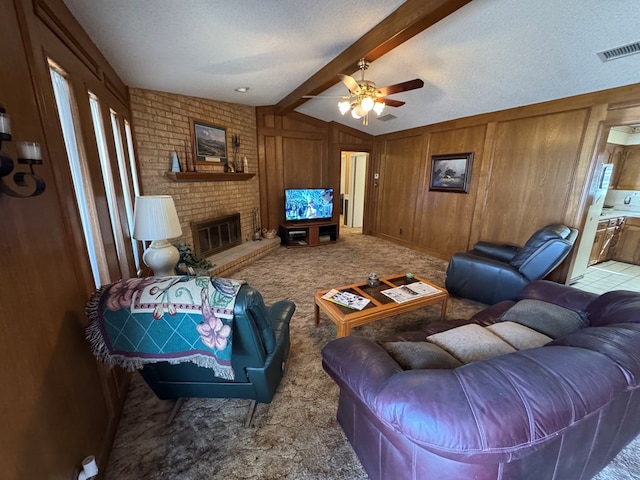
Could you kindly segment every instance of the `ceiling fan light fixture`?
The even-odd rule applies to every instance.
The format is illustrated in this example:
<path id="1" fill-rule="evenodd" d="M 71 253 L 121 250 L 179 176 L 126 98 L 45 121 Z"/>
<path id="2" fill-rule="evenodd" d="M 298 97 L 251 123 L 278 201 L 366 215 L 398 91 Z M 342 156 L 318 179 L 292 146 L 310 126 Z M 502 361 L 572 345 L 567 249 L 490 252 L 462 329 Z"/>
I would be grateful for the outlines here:
<path id="1" fill-rule="evenodd" d="M 365 116 L 368 112 L 363 108 L 361 104 L 356 104 L 353 109 L 352 112 L 353 113 L 355 118 L 360 118 Z"/>
<path id="2" fill-rule="evenodd" d="M 350 110 L 351 106 L 351 105 L 348 100 L 344 100 L 340 102 L 339 101 L 338 106 L 339 110 L 342 115 L 344 115 Z"/>
<path id="3" fill-rule="evenodd" d="M 362 98 L 360 102 L 360 107 L 363 111 L 368 112 L 372 110 L 374 106 L 374 102 L 375 103 L 373 98 L 367 95 Z"/>
<path id="4" fill-rule="evenodd" d="M 380 115 L 383 111 L 385 107 L 385 103 L 383 102 L 375 102 L 375 103 L 373 107 L 374 112 L 378 115 Z"/>
<path id="5" fill-rule="evenodd" d="M 339 97 L 342 99 L 338 103 L 338 107 L 341 114 L 344 115 L 350 110 L 353 118 L 357 119 L 361 119 L 364 126 L 368 125 L 368 120 L 369 112 L 373 110 L 378 117 L 383 112 L 386 106 L 386 99 L 391 107 L 399 107 L 405 104 L 405 102 L 385 98 L 390 95 L 424 87 L 424 81 L 418 78 L 384 87 L 377 88 L 375 83 L 364 78 L 364 72 L 369 67 L 369 63 L 362 57 L 358 63 L 361 73 L 361 78 L 359 81 L 348 75 L 338 74 L 338 76 L 349 91 L 347 95 Z"/>

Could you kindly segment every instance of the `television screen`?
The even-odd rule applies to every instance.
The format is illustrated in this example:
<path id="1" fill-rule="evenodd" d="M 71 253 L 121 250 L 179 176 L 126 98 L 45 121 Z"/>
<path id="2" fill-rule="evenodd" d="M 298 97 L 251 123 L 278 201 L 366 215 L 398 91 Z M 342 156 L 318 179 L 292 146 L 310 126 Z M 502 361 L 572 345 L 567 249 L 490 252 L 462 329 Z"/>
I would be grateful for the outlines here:
<path id="1" fill-rule="evenodd" d="M 297 221 L 315 219 L 331 219 L 333 212 L 333 188 L 325 188 L 323 189 L 289 189 L 285 190 L 285 217 L 286 221 Z"/>

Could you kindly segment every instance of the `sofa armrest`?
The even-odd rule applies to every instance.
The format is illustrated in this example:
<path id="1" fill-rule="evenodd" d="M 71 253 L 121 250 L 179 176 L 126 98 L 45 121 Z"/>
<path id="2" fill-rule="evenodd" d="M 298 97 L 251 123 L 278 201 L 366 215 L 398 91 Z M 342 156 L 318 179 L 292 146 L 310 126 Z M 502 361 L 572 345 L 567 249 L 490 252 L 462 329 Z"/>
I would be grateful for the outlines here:
<path id="1" fill-rule="evenodd" d="M 584 291 L 565 285 L 546 280 L 538 280 L 530 283 L 522 290 L 518 300 L 529 299 L 544 301 L 550 303 L 572 310 L 579 313 L 586 318 L 587 308 L 599 295 Z"/>
<path id="2" fill-rule="evenodd" d="M 333 340 L 322 349 L 322 363 L 325 370 L 341 388 L 347 388 L 369 405 L 375 400 L 378 392 L 390 377 L 403 370 L 381 346 L 371 340 L 361 337 L 349 336 Z"/>
<path id="3" fill-rule="evenodd" d="M 568 428 L 584 423 L 587 429 L 596 411 L 609 405 L 612 398 L 627 389 L 627 380 L 614 362 L 599 353 L 581 348 L 546 346 L 521 351 L 465 365 L 454 370 L 419 370 L 405 371 L 390 378 L 375 398 L 367 402 L 381 421 L 423 448 L 449 459 L 470 463 L 510 462 L 528 455 L 554 441 Z"/>
<path id="4" fill-rule="evenodd" d="M 548 346 L 525 350 L 469 364 L 453 370 L 427 369 L 403 371 L 384 349 L 371 340 L 359 337 L 344 337 L 330 342 L 322 351 L 323 367 L 342 389 L 348 389 L 349 395 L 373 413 L 383 424 L 401 434 L 417 445 L 446 458 L 467 462 L 509 462 L 527 455 L 558 439 L 558 435 L 568 428 L 584 422 L 588 429 L 594 413 L 610 404 L 612 398 L 628 388 L 627 379 L 615 362 L 596 351 L 564 346 Z"/>
<path id="5" fill-rule="evenodd" d="M 281 326 L 285 324 L 288 326 L 297 306 L 292 301 L 286 300 L 280 300 L 267 307 L 267 315 L 271 325 L 274 330 L 278 330 Z"/>
<path id="6" fill-rule="evenodd" d="M 515 255 L 520 248 L 516 246 L 507 244 L 498 244 L 482 241 L 480 241 L 475 244 L 471 253 L 485 255 L 508 263 Z"/>

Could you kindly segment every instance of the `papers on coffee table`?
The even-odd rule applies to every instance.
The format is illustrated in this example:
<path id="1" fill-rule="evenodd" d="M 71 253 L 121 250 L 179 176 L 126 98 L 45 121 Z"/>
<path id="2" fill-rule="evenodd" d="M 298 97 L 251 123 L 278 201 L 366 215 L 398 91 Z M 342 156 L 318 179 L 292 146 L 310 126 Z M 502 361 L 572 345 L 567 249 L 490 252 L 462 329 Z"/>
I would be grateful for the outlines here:
<path id="1" fill-rule="evenodd" d="M 322 298 L 343 306 L 357 310 L 361 310 L 371 301 L 361 296 L 348 292 L 346 292 L 333 289 L 323 295 Z"/>
<path id="2" fill-rule="evenodd" d="M 393 288 L 381 291 L 381 293 L 392 299 L 398 303 L 402 303 L 414 300 L 439 293 L 442 291 L 437 288 L 422 282 L 414 282 L 414 283 Z"/>

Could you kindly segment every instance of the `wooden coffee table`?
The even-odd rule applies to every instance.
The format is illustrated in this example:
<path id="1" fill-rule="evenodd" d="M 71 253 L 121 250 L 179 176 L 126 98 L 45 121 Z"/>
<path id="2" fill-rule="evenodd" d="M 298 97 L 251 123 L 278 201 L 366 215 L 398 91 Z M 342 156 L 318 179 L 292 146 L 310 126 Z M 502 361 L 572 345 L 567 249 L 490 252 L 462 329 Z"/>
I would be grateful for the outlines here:
<path id="1" fill-rule="evenodd" d="M 437 286 L 418 276 L 409 279 L 403 274 L 384 277 L 380 279 L 380 284 L 374 287 L 370 287 L 364 282 L 335 288 L 338 290 L 353 293 L 369 299 L 370 303 L 361 310 L 356 310 L 342 306 L 321 297 L 330 290 L 319 291 L 315 295 L 315 324 L 318 325 L 320 320 L 320 311 L 324 312 L 337 326 L 337 337 L 348 336 L 352 327 L 363 325 L 378 320 L 434 304 L 441 303 L 441 318 L 445 320 L 448 295 L 446 290 Z M 403 303 L 398 303 L 380 292 L 384 290 L 413 283 L 418 281 L 423 282 L 437 289 L 440 292 Z"/>

